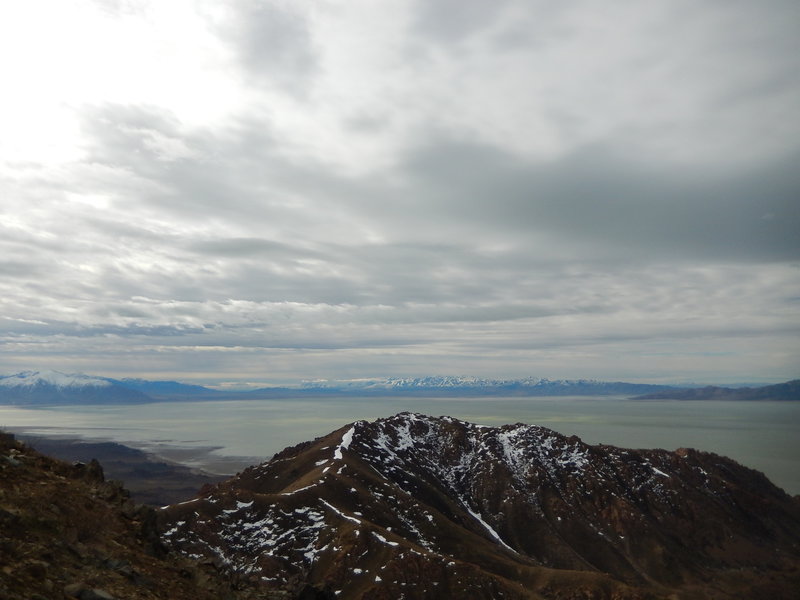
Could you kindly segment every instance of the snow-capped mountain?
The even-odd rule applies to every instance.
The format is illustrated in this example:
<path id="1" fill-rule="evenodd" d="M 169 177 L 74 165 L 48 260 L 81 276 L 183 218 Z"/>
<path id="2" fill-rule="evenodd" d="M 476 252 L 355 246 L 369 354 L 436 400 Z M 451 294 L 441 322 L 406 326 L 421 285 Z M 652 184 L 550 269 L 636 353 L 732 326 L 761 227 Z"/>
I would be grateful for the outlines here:
<path id="1" fill-rule="evenodd" d="M 140 402 L 152 402 L 152 398 L 141 392 L 124 386 L 111 379 L 90 376 L 82 374 L 70 374 L 57 371 L 26 371 L 12 375 L 0 376 L 0 403 L 5 404 L 35 405 L 56 404 L 106 404 Z"/>
<path id="2" fill-rule="evenodd" d="M 552 380 L 545 378 L 530 377 L 522 379 L 493 379 L 465 376 L 426 376 L 424 377 L 399 377 L 380 379 L 345 381 L 319 381 L 307 382 L 302 385 L 304 390 L 316 390 L 330 393 L 340 391 L 355 393 L 393 394 L 402 393 L 444 395 L 526 395 L 530 396 L 559 395 L 595 395 L 640 394 L 653 393 L 671 389 L 669 386 L 620 382 L 607 382 L 587 379 L 569 380 Z"/>
<path id="3" fill-rule="evenodd" d="M 316 440 L 295 446 L 184 503 L 163 508 L 160 515 L 163 540 L 169 547 L 192 558 L 212 562 L 243 584 L 273 590 L 302 579 L 326 588 L 339 599 L 537 598 L 743 598 L 769 584 L 770 597 L 792 597 L 800 564 L 800 505 L 759 473 L 720 456 L 691 450 L 629 450 L 602 445 L 592 446 L 541 427 L 520 424 L 491 428 L 442 417 L 404 413 L 374 422 L 359 421 Z"/>
<path id="4" fill-rule="evenodd" d="M 427 377 L 405 378 L 388 378 L 379 384 L 388 387 L 402 388 L 407 387 L 483 387 L 503 385 L 508 383 L 508 381 L 465 376 L 425 376 Z"/>
<path id="5" fill-rule="evenodd" d="M 530 378 L 518 380 L 491 379 L 469 376 L 457 376 L 445 375 L 443 376 L 404 377 L 392 377 L 381 379 L 336 380 L 332 381 L 324 380 L 303 383 L 304 387 L 340 387 L 363 388 L 452 388 L 475 387 L 495 387 L 513 385 L 535 385 L 550 381 L 546 379 Z"/>

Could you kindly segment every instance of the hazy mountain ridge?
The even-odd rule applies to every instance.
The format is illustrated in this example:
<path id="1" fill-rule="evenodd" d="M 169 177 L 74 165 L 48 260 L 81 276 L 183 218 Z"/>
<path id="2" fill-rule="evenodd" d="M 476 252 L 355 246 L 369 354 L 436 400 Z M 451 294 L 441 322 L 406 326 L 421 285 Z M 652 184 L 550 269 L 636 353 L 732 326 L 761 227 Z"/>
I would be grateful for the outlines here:
<path id="1" fill-rule="evenodd" d="M 153 398 L 138 390 L 125 385 L 121 382 L 112 379 L 81 374 L 68 374 L 56 371 L 25 371 L 14 375 L 0 376 L 0 403 L 5 404 L 32 405 L 59 404 L 123 404 L 153 402 Z"/>
<path id="2" fill-rule="evenodd" d="M 732 388 L 713 386 L 689 389 L 673 389 L 650 393 L 636 398 L 641 400 L 660 399 L 691 400 L 721 400 L 744 401 L 774 400 L 783 401 L 800 401 L 800 379 L 779 384 L 757 387 Z"/>
<path id="3" fill-rule="evenodd" d="M 76 373 L 70 374 L 64 373 L 57 371 L 46 370 L 42 371 L 25 371 L 11 375 L 0 376 L 0 387 L 33 387 L 43 385 L 65 388 L 74 387 L 107 387 L 112 385 L 113 380 Z"/>
<path id="4" fill-rule="evenodd" d="M 188 397 L 203 396 L 217 396 L 224 393 L 217 390 L 198 385 L 182 383 L 168 380 L 158 380 L 154 381 L 137 378 L 124 378 L 120 380 L 109 380 L 128 388 L 136 390 L 148 395 L 156 397 L 164 396 L 169 397 L 184 396 Z"/>
<path id="5" fill-rule="evenodd" d="M 664 598 L 679 591 L 679 598 L 706 598 L 713 579 L 715 598 L 747 597 L 747 589 L 770 589 L 774 598 L 787 597 L 800 581 L 800 503 L 769 482 L 763 475 L 721 456 L 690 450 L 631 450 L 587 444 L 531 424 L 483 427 L 448 418 L 405 413 L 371 423 L 362 420 L 319 439 L 295 446 L 209 490 L 193 501 L 166 508 L 161 515 L 166 544 L 194 558 L 213 560 L 253 584 L 287 585 L 298 576 L 340 592 L 339 598 L 590 598 Z"/>
<path id="6" fill-rule="evenodd" d="M 485 397 L 498 396 L 635 396 L 639 399 L 735 399 L 740 400 L 782 399 L 799 400 L 800 396 L 798 381 L 757 388 L 728 388 L 710 387 L 695 389 L 682 389 L 664 385 L 601 381 L 592 379 L 558 380 L 532 377 L 508 380 L 461 376 L 433 376 L 406 378 L 367 379 L 347 381 L 309 381 L 295 386 L 269 387 L 247 390 L 221 390 L 173 381 L 152 381 L 135 378 L 117 379 L 79 374 L 69 374 L 56 371 L 25 371 L 17 374 L 0 376 L 0 404 L 36 405 L 55 404 L 113 404 L 192 400 L 359 396 Z"/>
<path id="7" fill-rule="evenodd" d="M 503 380 L 464 376 L 427 376 L 421 377 L 376 379 L 345 381 L 319 381 L 305 382 L 298 388 L 262 388 L 248 393 L 255 395 L 265 394 L 270 395 L 286 394 L 293 395 L 337 395 L 390 396 L 394 395 L 455 397 L 462 396 L 550 396 L 589 395 L 593 396 L 612 395 L 635 395 L 667 390 L 670 386 L 650 384 L 638 384 L 622 382 L 608 382 L 588 379 L 566 380 L 553 380 L 533 377 Z"/>
<path id="8" fill-rule="evenodd" d="M 350 395 L 360 396 L 383 395 L 481 396 L 504 395 L 599 395 L 640 394 L 665 390 L 667 386 L 586 380 L 552 380 L 532 377 L 519 380 L 497 380 L 472 377 L 434 376 L 414 378 L 390 378 L 378 380 L 332 381 L 306 382 L 295 387 L 270 387 L 244 391 L 220 391 L 202 386 L 170 381 L 152 381 L 135 378 L 116 379 L 79 374 L 69 374 L 56 371 L 26 371 L 12 375 L 0 376 L 0 403 L 11 404 L 126 403 L 135 402 L 152 402 L 168 400 L 278 398 Z"/>
<path id="9" fill-rule="evenodd" d="M 0 404 L 122 404 L 156 402 L 166 400 L 190 400 L 206 398 L 211 399 L 229 395 L 206 387 L 172 381 L 153 381 L 136 378 L 116 379 L 79 373 L 66 373 L 49 370 L 25 371 L 11 375 L 0 376 Z"/>

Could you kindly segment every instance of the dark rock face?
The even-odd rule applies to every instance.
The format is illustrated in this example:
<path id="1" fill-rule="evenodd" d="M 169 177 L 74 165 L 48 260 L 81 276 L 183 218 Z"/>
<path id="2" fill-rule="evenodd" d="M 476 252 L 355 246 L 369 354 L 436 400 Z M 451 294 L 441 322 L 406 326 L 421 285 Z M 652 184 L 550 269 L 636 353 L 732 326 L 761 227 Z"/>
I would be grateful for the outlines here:
<path id="1" fill-rule="evenodd" d="M 516 424 L 490 429 L 456 420 L 405 413 L 371 423 L 361 421 L 314 441 L 288 449 L 274 458 L 208 490 L 198 499 L 165 509 L 161 514 L 164 543 L 194 558 L 211 561 L 245 583 L 289 588 L 304 580 L 339 593 L 336 598 L 759 598 L 791 598 L 800 584 L 800 502 L 770 483 L 763 475 L 723 457 L 693 450 L 629 450 L 606 446 L 591 446 L 540 427 Z"/>

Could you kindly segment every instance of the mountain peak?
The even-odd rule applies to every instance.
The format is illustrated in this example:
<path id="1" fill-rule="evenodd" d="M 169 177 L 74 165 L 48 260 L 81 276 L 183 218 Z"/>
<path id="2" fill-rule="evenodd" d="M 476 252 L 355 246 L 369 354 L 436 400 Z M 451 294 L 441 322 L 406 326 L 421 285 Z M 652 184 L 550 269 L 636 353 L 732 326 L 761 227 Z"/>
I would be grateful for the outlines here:
<path id="1" fill-rule="evenodd" d="M 604 589 L 617 598 L 640 598 L 649 593 L 658 597 L 703 584 L 709 577 L 732 598 L 748 586 L 762 582 L 761 569 L 769 569 L 779 580 L 799 565 L 800 505 L 760 474 L 723 457 L 696 451 L 634 450 L 589 444 L 536 425 L 514 424 L 490 428 L 447 417 L 403 413 L 372 422 L 357 421 L 316 440 L 297 445 L 215 487 L 193 501 L 163 509 L 165 542 L 182 553 L 218 561 L 247 580 L 288 584 L 299 572 L 340 592 L 340 598 L 395 597 L 554 598 L 579 596 L 581 584 Z"/>
<path id="2" fill-rule="evenodd" d="M 97 387 L 104 387 L 112 385 L 110 381 L 104 378 L 94 377 L 79 373 L 65 373 L 53 370 L 41 370 L 39 371 L 29 370 L 6 376 L 0 376 L 0 386 L 13 387 L 25 387 L 41 385 L 46 385 L 58 387 L 84 387 L 88 386 Z"/>
<path id="3" fill-rule="evenodd" d="M 151 402 L 152 398 L 137 390 L 126 387 L 111 379 L 75 373 L 70 374 L 57 371 L 40 370 L 42 371 L 25 371 L 12 375 L 0 376 L 0 403 L 6 404 L 35 405 L 76 404 L 105 404 Z"/>

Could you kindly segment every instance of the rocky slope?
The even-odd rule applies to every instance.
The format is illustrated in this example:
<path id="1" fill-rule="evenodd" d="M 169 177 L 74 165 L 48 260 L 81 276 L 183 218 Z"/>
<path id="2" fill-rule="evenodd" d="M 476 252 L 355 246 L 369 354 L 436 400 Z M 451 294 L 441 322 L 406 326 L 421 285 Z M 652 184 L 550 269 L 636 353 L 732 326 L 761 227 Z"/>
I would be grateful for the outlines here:
<path id="1" fill-rule="evenodd" d="M 517 424 L 490 429 L 456 420 L 405 413 L 371 423 L 361 421 L 316 440 L 286 450 L 271 460 L 207 490 L 196 499 L 164 509 L 159 515 L 165 544 L 195 559 L 211 560 L 249 585 L 289 586 L 300 578 L 332 588 L 340 599 L 415 598 L 794 598 L 800 583 L 800 501 L 785 494 L 762 475 L 721 456 L 690 450 L 628 450 L 606 446 L 591 446 L 540 427 Z"/>
<path id="2" fill-rule="evenodd" d="M 105 481 L 102 470 L 96 462 L 72 465 L 46 457 L 0 432 L 0 597 L 4 600 L 156 600 L 249 600 L 262 599 L 283 600 L 325 598 L 312 588 L 299 583 L 292 589 L 284 592 L 243 588 L 209 563 L 202 563 L 168 552 L 159 539 L 154 510 L 131 502 L 126 491 L 116 482 Z"/>

